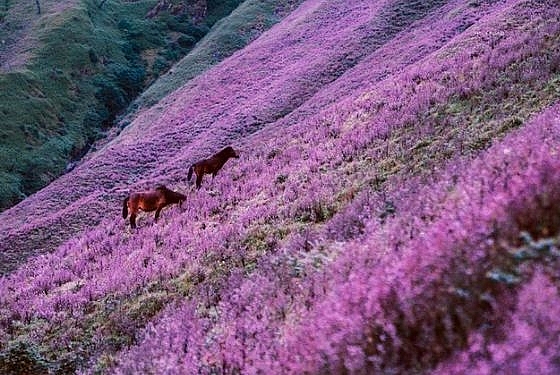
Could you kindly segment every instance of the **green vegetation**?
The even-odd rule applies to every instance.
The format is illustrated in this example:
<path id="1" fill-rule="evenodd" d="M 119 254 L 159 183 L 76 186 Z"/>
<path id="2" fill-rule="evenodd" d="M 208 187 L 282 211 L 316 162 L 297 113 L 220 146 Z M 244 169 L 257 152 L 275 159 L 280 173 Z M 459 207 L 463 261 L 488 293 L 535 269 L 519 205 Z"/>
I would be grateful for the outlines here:
<path id="1" fill-rule="evenodd" d="M 97 364 L 98 372 L 111 364 L 111 354 L 134 342 L 136 330 L 142 327 L 152 318 L 181 291 L 173 289 L 173 285 L 150 284 L 139 294 L 133 294 L 125 298 L 121 296 L 109 296 L 101 300 L 90 302 L 83 315 L 68 318 L 56 329 L 49 330 L 48 323 L 45 319 L 37 319 L 27 327 L 22 327 L 21 335 L 7 346 L 5 350 L 0 351 L 0 372 L 8 374 L 19 374 L 46 373 L 48 369 L 56 373 L 75 373 L 77 367 L 81 364 L 95 352 L 103 349 L 105 355 L 100 358 Z M 46 344 L 39 347 L 27 343 L 34 341 L 29 337 L 39 331 L 51 338 L 62 337 L 70 345 L 58 346 L 55 350 Z"/>
<path id="2" fill-rule="evenodd" d="M 33 54 L 23 68 L 8 70 L 0 74 L 0 195 L 0 210 L 7 208 L 44 186 L 64 172 L 69 160 L 80 158 L 93 142 L 103 135 L 103 131 L 112 125 L 114 120 L 140 92 L 194 47 L 195 43 L 205 35 L 214 22 L 231 12 L 242 0 L 207 3 L 207 18 L 196 24 L 192 23 L 187 11 L 169 13 L 163 10 L 152 17 L 145 16 L 157 5 L 157 0 L 146 0 L 132 3 L 108 1 L 100 8 L 95 0 L 83 0 L 73 5 L 67 4 L 67 9 L 40 17 L 29 33 L 35 41 L 32 47 Z M 11 12 L 17 12 L 19 3 L 10 1 L 0 4 L 0 17 L 6 17 Z M 25 20 L 21 19 L 13 27 L 20 29 Z M 3 37 L 10 36 L 9 31 L 1 30 Z"/>
<path id="3" fill-rule="evenodd" d="M 8 10 L 9 6 L 8 0 L 2 0 L 4 1 L 0 2 L 0 22 L 4 21 L 6 15 Z"/>

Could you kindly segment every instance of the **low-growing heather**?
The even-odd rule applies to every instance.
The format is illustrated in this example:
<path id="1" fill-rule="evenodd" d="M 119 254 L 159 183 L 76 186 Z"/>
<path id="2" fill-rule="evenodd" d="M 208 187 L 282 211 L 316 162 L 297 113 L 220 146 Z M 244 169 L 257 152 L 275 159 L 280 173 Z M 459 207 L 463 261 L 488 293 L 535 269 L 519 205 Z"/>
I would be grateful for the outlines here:
<path id="1" fill-rule="evenodd" d="M 329 2 L 309 0 L 253 43 L 141 114 L 123 132 L 62 179 L 0 216 L 7 229 L 4 255 L 8 261 L 16 248 L 29 246 L 30 261 L 16 261 L 0 284 L 0 353 L 9 355 L 21 340 L 32 344 L 26 350 L 55 372 L 64 365 L 81 372 L 140 373 L 411 373 L 495 366 L 523 350 L 513 343 L 524 333 L 524 345 L 539 345 L 540 356 L 520 358 L 517 366 L 554 368 L 553 356 L 522 308 L 532 289 L 542 287 L 555 296 L 560 174 L 557 72 L 558 39 L 558 8 L 546 2 L 537 6 L 520 1 L 431 3 L 411 17 L 405 13 L 415 9 L 397 1 L 364 1 Z M 162 182 L 189 195 L 182 208 L 166 208 L 156 224 L 151 214 L 140 217 L 133 232 L 119 216 L 123 197 L 131 190 L 149 187 Z M 195 192 L 185 178 L 189 164 L 227 144 L 233 144 L 242 154 Z M 352 41 L 358 36 L 377 35 L 384 24 L 394 37 L 382 44 L 357 47 Z M 542 322 L 552 317 L 544 299 L 531 299 Z M 49 240 L 41 229 L 48 227 L 61 236 Z M 37 218 L 22 219 L 33 202 Z M 496 358 L 477 357 L 494 349 Z M 388 13 L 394 16 L 388 26 L 382 22 Z"/>

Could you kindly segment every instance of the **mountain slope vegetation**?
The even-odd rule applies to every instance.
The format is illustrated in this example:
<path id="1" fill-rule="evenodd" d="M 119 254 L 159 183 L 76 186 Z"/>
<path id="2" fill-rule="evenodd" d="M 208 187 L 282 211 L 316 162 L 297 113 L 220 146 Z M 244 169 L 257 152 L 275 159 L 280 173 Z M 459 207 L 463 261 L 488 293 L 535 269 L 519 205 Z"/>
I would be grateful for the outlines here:
<path id="1" fill-rule="evenodd" d="M 0 215 L 0 370 L 5 372 L 92 373 L 347 373 L 356 374 L 485 373 L 522 374 L 558 372 L 558 339 L 560 208 L 560 10 L 554 1 L 503 0 L 495 1 L 305 0 L 296 9 L 286 2 L 287 15 L 242 48 L 207 69 L 187 71 L 197 57 L 187 56 L 141 97 L 120 128 L 69 172 Z M 141 215 L 134 231 L 121 216 L 123 200 L 130 192 L 152 188 L 162 183 L 189 196 L 183 206 L 166 208 L 156 223 L 151 214 Z M 198 191 L 186 177 L 190 165 L 229 144 L 242 156 L 227 163 L 214 179 L 207 177 Z"/>
<path id="2" fill-rule="evenodd" d="M 0 144 L 0 209 L 6 209 L 44 186 L 76 164 L 96 141 L 110 135 L 115 118 L 131 110 L 126 108 L 133 99 L 182 57 L 192 51 L 191 59 L 205 60 L 195 68 L 183 69 L 194 72 L 188 77 L 182 77 L 182 83 L 224 58 L 278 20 L 284 10 L 268 1 L 228 1 L 160 2 L 152 0 L 131 3 L 116 1 L 89 1 L 41 2 L 41 13 L 37 14 L 31 1 L 17 1 L 5 2 L 0 25 L 0 121 L 2 125 L 2 140 Z M 246 11 L 242 20 L 247 30 L 239 30 L 240 17 L 230 14 L 240 3 Z M 214 31 L 210 29 L 216 22 L 229 15 Z M 193 50 L 197 42 L 206 35 L 209 39 Z"/>

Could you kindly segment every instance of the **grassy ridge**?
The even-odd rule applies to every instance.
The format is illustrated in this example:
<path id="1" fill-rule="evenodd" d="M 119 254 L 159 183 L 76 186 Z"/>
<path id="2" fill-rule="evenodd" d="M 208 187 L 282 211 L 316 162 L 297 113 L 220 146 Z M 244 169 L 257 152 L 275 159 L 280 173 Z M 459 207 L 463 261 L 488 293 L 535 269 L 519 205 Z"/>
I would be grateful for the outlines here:
<path id="1" fill-rule="evenodd" d="M 282 17 L 302 0 L 284 0 L 280 1 L 266 0 L 246 0 L 228 16 L 218 21 L 211 30 L 195 47 L 190 53 L 173 66 L 171 71 L 163 75 L 149 87 L 135 100 L 129 117 L 133 117 L 135 110 L 150 107 L 166 95 L 180 87 L 187 81 L 195 77 L 248 44 L 263 32 L 279 21 Z"/>

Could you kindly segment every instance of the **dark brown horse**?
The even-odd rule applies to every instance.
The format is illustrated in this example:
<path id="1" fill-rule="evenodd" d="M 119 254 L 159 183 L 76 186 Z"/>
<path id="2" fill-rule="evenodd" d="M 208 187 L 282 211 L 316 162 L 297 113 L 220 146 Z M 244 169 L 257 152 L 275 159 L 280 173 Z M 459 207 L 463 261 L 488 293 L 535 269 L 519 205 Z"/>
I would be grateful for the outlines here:
<path id="1" fill-rule="evenodd" d="M 229 158 L 239 158 L 239 155 L 230 145 L 219 152 L 209 158 L 199 161 L 191 165 L 188 171 L 188 179 L 190 182 L 193 172 L 197 175 L 196 184 L 198 190 L 201 186 L 202 179 L 204 174 L 212 174 L 212 177 L 215 177 L 218 172 L 223 166 Z"/>
<path id="2" fill-rule="evenodd" d="M 129 211 L 130 213 L 130 223 L 132 228 L 136 228 L 136 218 L 138 210 L 141 210 L 146 212 L 155 211 L 155 221 L 158 220 L 162 208 L 168 205 L 178 203 L 181 208 L 182 202 L 186 200 L 186 196 L 182 194 L 169 189 L 163 185 L 158 185 L 155 190 L 151 191 L 131 193 L 129 196 L 124 199 L 122 212 L 123 218 L 127 218 Z"/>

